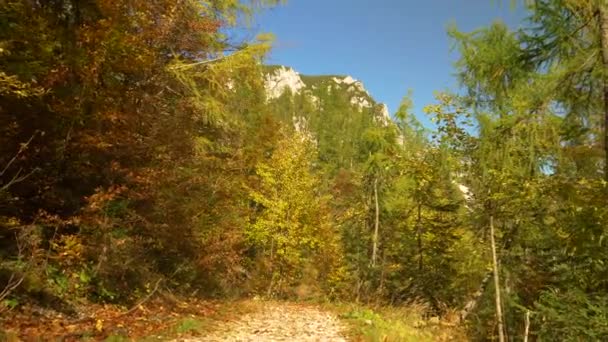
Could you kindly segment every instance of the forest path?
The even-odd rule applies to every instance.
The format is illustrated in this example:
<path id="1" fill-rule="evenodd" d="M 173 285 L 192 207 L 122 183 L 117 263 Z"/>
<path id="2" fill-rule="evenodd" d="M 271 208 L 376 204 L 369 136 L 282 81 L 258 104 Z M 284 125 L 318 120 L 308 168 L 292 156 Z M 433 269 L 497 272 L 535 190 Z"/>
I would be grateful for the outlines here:
<path id="1" fill-rule="evenodd" d="M 255 311 L 244 315 L 237 320 L 226 323 L 201 337 L 182 339 L 177 341 L 196 342 L 225 341 L 266 341 L 270 342 L 279 341 L 320 341 L 343 342 L 347 341 L 342 335 L 345 330 L 341 323 L 335 315 L 312 306 L 288 303 L 265 302 Z"/>

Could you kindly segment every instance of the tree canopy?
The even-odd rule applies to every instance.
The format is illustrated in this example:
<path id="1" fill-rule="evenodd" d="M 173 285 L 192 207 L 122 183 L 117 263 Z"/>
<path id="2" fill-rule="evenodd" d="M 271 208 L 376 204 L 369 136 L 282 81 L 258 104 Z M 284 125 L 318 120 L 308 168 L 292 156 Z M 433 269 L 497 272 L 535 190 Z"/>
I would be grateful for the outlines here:
<path id="1" fill-rule="evenodd" d="M 278 1 L 188 0 L 68 0 L 36 1 L 4 0 L 0 12 L 0 311 L 27 305 L 49 305 L 49 297 L 67 305 L 84 302 L 134 304 L 156 283 L 180 296 L 230 297 L 235 296 L 345 301 L 394 306 L 424 303 L 427 316 L 457 315 L 472 339 L 486 339 L 601 340 L 608 339 L 608 161 L 608 5 L 601 1 L 539 0 L 528 5 L 527 25 L 515 31 L 500 21 L 469 33 L 452 26 L 447 30 L 460 57 L 454 68 L 464 91 L 437 93 L 437 101 L 424 108 L 434 127 L 424 127 L 416 118 L 410 92 L 391 117 L 357 84 L 332 76 L 302 76 L 301 90 L 286 89 L 273 98 L 265 87 L 276 67 L 264 65 L 273 37 L 264 34 L 252 40 L 239 40 L 229 33 L 247 22 L 260 8 L 277 5 Z"/>

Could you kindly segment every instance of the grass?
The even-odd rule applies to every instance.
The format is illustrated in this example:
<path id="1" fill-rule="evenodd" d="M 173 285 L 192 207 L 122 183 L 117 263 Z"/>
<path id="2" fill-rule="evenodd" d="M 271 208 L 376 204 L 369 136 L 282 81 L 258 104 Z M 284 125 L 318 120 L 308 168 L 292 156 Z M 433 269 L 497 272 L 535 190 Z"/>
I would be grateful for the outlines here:
<path id="1" fill-rule="evenodd" d="M 129 341 L 146 342 L 151 342 L 171 340 L 178 336 L 195 336 L 203 334 L 210 324 L 211 320 L 210 318 L 191 315 L 193 316 L 179 318 L 172 323 L 169 328 L 149 336 L 134 338 L 126 336 L 122 334 L 112 334 L 105 338 L 104 342 L 125 342 Z"/>
<path id="2" fill-rule="evenodd" d="M 19 337 L 15 332 L 9 331 L 5 331 L 1 329 L 0 330 L 0 341 L 15 342 L 20 341 Z"/>
<path id="3" fill-rule="evenodd" d="M 333 310 L 349 329 L 348 334 L 351 339 L 356 341 L 389 342 L 397 341 L 410 342 L 443 341 L 467 341 L 468 339 L 462 328 L 451 322 L 434 317 L 424 318 L 425 307 L 416 304 L 400 307 L 380 307 L 375 309 L 355 304 L 331 304 L 329 309 Z"/>
<path id="4" fill-rule="evenodd" d="M 156 341 L 172 339 L 176 337 L 193 336 L 199 336 L 211 331 L 221 328 L 226 322 L 236 319 L 250 312 L 254 311 L 258 308 L 259 304 L 252 301 L 230 301 L 224 302 L 212 315 L 200 316 L 192 315 L 187 317 L 183 317 L 175 321 L 169 329 L 158 335 Z M 153 341 L 153 338 L 141 339 L 139 341 Z"/>
<path id="5" fill-rule="evenodd" d="M 123 342 L 130 341 L 129 338 L 121 335 L 110 335 L 103 341 L 106 342 Z"/>
<path id="6" fill-rule="evenodd" d="M 175 329 L 178 334 L 191 333 L 201 333 L 203 330 L 204 324 L 205 326 L 204 322 L 199 319 L 193 318 L 184 318 L 176 325 Z"/>

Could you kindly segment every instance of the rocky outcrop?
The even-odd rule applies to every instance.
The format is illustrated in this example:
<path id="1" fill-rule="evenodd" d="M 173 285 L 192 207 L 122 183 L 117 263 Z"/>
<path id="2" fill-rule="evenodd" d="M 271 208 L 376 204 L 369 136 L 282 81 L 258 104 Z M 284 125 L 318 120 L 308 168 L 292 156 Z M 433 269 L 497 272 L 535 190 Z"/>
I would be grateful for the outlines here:
<path id="1" fill-rule="evenodd" d="M 303 76 L 293 69 L 285 66 L 275 66 L 269 67 L 269 71 L 264 75 L 264 81 L 268 99 L 275 99 L 279 97 L 287 90 L 294 94 L 298 94 L 305 91 L 315 105 L 319 105 L 319 99 L 312 92 L 311 90 L 326 89 L 328 93 L 335 91 L 343 91 L 349 94 L 351 104 L 361 110 L 365 108 L 372 108 L 376 103 L 366 89 L 361 81 L 357 80 L 351 76 L 312 76 L 316 80 L 315 84 L 307 84 L 306 76 Z M 386 105 L 382 104 L 381 110 L 382 122 L 387 122 L 391 120 Z"/>
<path id="2" fill-rule="evenodd" d="M 278 98 L 288 89 L 295 94 L 299 93 L 301 89 L 306 87 L 300 76 L 301 75 L 292 69 L 282 66 L 272 72 L 265 75 L 264 81 L 267 97 L 270 99 Z"/>

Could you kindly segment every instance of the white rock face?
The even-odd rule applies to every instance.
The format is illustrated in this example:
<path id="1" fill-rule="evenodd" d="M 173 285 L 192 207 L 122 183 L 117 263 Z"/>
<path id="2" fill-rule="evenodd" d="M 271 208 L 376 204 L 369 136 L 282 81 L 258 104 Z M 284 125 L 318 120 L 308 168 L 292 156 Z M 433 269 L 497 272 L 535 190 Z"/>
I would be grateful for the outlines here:
<path id="1" fill-rule="evenodd" d="M 463 195 L 466 201 L 470 201 L 472 196 L 471 195 L 470 189 L 466 186 L 461 184 L 457 184 L 459 189 Z"/>
<path id="2" fill-rule="evenodd" d="M 293 126 L 296 132 L 300 133 L 303 140 L 306 140 L 310 142 L 315 146 L 318 146 L 318 142 L 314 135 L 312 133 L 309 128 L 308 120 L 304 117 L 300 117 L 294 116 L 292 118 Z"/>
<path id="3" fill-rule="evenodd" d="M 358 82 L 353 85 L 355 88 L 355 89 L 368 95 L 369 97 L 370 95 L 361 82 Z"/>
<path id="4" fill-rule="evenodd" d="M 351 85 L 358 82 L 358 81 L 350 76 L 346 76 L 346 77 L 342 79 L 335 77 L 332 78 L 332 80 L 338 84 L 342 84 Z"/>
<path id="5" fill-rule="evenodd" d="M 290 89 L 292 93 L 297 94 L 305 85 L 301 78 L 299 73 L 290 68 L 281 67 L 272 73 L 266 75 L 264 80 L 267 97 L 270 99 L 278 98 L 284 93 L 285 89 Z"/>
<path id="6" fill-rule="evenodd" d="M 350 76 L 346 76 L 346 77 L 342 79 L 335 77 L 332 78 L 333 81 L 339 85 L 343 84 L 348 86 L 347 91 L 352 92 L 356 90 L 360 92 L 362 92 L 368 95 L 369 96 L 368 92 L 365 88 L 362 82 L 355 79 Z"/>
<path id="7" fill-rule="evenodd" d="M 368 96 L 370 96 L 368 92 L 363 85 L 363 83 L 357 80 L 350 76 L 347 76 L 343 78 L 333 77 L 332 79 L 336 84 L 340 85 L 344 85 L 348 86 L 347 91 L 350 93 L 354 93 L 355 91 L 366 94 Z M 371 108 L 372 104 L 367 98 L 360 96 L 355 95 L 350 99 L 350 103 L 360 109 L 367 108 Z"/>
<path id="8" fill-rule="evenodd" d="M 306 86 L 299 73 L 292 69 L 287 67 L 282 66 L 269 74 L 265 74 L 264 83 L 268 100 L 280 97 L 288 88 L 293 94 L 299 94 Z M 345 78 L 335 77 L 331 77 L 332 82 L 326 86 L 327 92 L 330 93 L 335 89 L 339 89 L 341 85 L 346 87 L 347 92 L 353 93 L 350 102 L 353 106 L 358 107 L 360 111 L 364 108 L 371 108 L 374 104 L 369 100 L 370 94 L 364 87 L 363 83 L 350 76 L 343 77 Z M 382 120 L 386 125 L 390 121 L 390 117 L 388 113 L 388 109 L 384 105 L 382 113 Z M 318 108 L 320 107 L 320 100 L 310 93 L 311 102 Z M 312 86 L 313 90 L 318 88 L 316 86 Z"/>
<path id="9" fill-rule="evenodd" d="M 405 140 L 404 136 L 401 134 L 400 133 L 397 137 L 397 141 L 398 145 L 403 146 L 404 146 Z"/>
<path id="10" fill-rule="evenodd" d="M 317 96 L 310 94 L 309 93 L 308 97 L 311 102 L 314 106 L 315 108 L 320 109 L 320 100 Z"/>
<path id="11" fill-rule="evenodd" d="M 308 124 L 306 118 L 293 116 L 292 119 L 295 131 L 301 133 L 307 132 L 308 128 Z"/>
<path id="12" fill-rule="evenodd" d="M 387 126 L 391 121 L 389 110 L 387 105 L 383 103 L 382 105 L 379 119 L 381 123 L 385 126 Z"/>
<path id="13" fill-rule="evenodd" d="M 371 106 L 371 104 L 366 98 L 355 96 L 351 98 L 350 102 L 351 104 L 359 107 L 360 109 L 365 108 L 370 108 Z"/>
<path id="14" fill-rule="evenodd" d="M 381 105 L 380 112 L 378 113 L 374 116 L 374 120 L 378 123 L 384 126 L 388 126 L 390 124 L 391 120 L 389 111 L 387 105 L 382 103 Z"/>
<path id="15" fill-rule="evenodd" d="M 388 120 L 390 120 L 390 115 L 389 110 L 387 105 L 383 103 L 382 106 L 381 112 L 382 116 Z"/>

